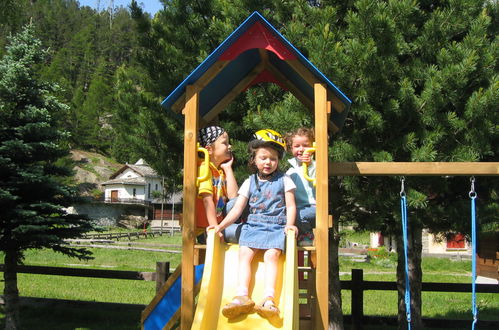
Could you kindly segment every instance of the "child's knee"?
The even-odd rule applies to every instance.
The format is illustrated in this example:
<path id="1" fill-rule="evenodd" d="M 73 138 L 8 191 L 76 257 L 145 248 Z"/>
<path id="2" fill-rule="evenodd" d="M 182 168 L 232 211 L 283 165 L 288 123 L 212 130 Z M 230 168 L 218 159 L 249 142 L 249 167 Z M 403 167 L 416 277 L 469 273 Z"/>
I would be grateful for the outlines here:
<path id="1" fill-rule="evenodd" d="M 281 250 L 277 249 L 268 249 L 264 254 L 264 261 L 266 261 L 273 262 L 278 260 L 280 255 L 281 255 Z"/>

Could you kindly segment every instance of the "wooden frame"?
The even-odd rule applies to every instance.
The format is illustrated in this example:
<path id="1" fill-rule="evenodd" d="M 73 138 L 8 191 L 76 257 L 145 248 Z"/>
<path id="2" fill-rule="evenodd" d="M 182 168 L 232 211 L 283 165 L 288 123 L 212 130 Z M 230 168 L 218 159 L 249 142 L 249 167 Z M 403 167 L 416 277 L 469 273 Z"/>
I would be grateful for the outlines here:
<path id="1" fill-rule="evenodd" d="M 320 286 L 315 284 L 315 290 L 317 305 L 315 316 L 316 317 L 315 324 L 317 328 L 328 329 L 329 319 L 328 315 L 329 297 L 329 254 L 328 231 L 329 227 L 328 192 L 328 179 L 329 175 L 328 170 L 328 105 L 327 90 L 325 85 L 316 83 L 314 87 L 315 118 L 316 162 L 316 200 L 317 204 L 316 217 L 315 244 L 317 256 L 316 279 L 316 283 L 320 283 Z"/>
<path id="2" fill-rule="evenodd" d="M 480 163 L 476 162 L 331 162 L 329 165 L 329 175 L 334 176 L 425 176 L 482 176 L 486 175 L 489 176 L 499 175 L 499 162 L 484 162 Z"/>
<path id="3" fill-rule="evenodd" d="M 193 86 L 187 86 L 186 91 L 186 104 L 184 110 L 185 119 L 184 138 L 184 179 L 183 183 L 184 189 L 182 239 L 182 276 L 181 281 L 182 285 L 181 296 L 181 329 L 190 329 L 193 320 L 194 312 L 194 247 L 196 223 L 196 198 L 197 194 L 196 190 L 197 166 L 197 136 L 199 117 L 199 91 L 197 87 Z"/>

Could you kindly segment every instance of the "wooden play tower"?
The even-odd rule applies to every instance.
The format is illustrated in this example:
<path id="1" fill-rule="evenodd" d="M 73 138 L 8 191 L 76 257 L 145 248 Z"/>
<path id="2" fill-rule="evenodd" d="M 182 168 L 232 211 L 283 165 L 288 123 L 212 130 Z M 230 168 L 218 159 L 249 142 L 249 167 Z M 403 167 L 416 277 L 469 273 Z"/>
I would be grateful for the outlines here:
<path id="1" fill-rule="evenodd" d="M 193 71 L 162 103 L 164 107 L 178 114 L 183 113 L 185 123 L 184 156 L 182 254 L 181 328 L 189 329 L 192 323 L 195 309 L 194 266 L 197 253 L 195 244 L 196 234 L 196 215 L 195 211 L 197 166 L 197 135 L 198 129 L 216 120 L 219 113 L 241 93 L 251 86 L 263 82 L 272 82 L 291 92 L 299 100 L 314 114 L 316 139 L 316 177 L 317 215 L 315 241 L 315 248 L 317 259 L 315 273 L 315 283 L 321 284 L 313 287 L 316 305 L 312 317 L 317 328 L 327 329 L 328 325 L 328 230 L 333 224 L 328 208 L 328 134 L 339 131 L 343 124 L 351 102 L 338 88 L 315 67 L 264 18 L 258 12 L 254 12 Z"/>
<path id="2" fill-rule="evenodd" d="M 190 329 L 193 323 L 195 309 L 195 268 L 200 250 L 205 247 L 195 245 L 196 233 L 196 214 L 195 210 L 197 169 L 197 135 L 198 129 L 216 121 L 218 114 L 240 94 L 253 85 L 263 82 L 271 82 L 290 92 L 313 113 L 316 138 L 316 187 L 317 213 L 315 235 L 315 246 L 305 249 L 316 253 L 316 269 L 311 273 L 313 285 L 308 288 L 314 298 L 311 316 L 312 321 L 308 328 L 321 329 L 328 328 L 329 271 L 328 266 L 329 252 L 328 231 L 333 224 L 328 207 L 329 194 L 328 180 L 330 176 L 442 176 L 447 175 L 476 176 L 480 175 L 499 176 L 499 162 L 473 163 L 469 162 L 453 163 L 430 162 L 382 163 L 365 162 L 333 163 L 328 161 L 328 134 L 338 132 L 342 127 L 351 104 L 349 99 L 290 43 L 258 12 L 254 12 L 195 69 L 161 104 L 166 108 L 184 119 L 184 177 L 183 206 L 181 300 L 180 324 L 182 329 Z"/>

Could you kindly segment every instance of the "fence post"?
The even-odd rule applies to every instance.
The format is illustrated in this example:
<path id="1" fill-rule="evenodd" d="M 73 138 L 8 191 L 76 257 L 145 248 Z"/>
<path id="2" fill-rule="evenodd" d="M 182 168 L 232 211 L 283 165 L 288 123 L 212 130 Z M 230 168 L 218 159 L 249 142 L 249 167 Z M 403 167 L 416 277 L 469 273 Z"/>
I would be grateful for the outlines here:
<path id="1" fill-rule="evenodd" d="M 156 292 L 158 292 L 166 281 L 169 275 L 169 262 L 156 262 Z"/>
<path id="2" fill-rule="evenodd" d="M 363 308 L 363 269 L 352 269 L 352 278 L 351 301 L 352 329 L 357 330 L 362 330 Z"/>

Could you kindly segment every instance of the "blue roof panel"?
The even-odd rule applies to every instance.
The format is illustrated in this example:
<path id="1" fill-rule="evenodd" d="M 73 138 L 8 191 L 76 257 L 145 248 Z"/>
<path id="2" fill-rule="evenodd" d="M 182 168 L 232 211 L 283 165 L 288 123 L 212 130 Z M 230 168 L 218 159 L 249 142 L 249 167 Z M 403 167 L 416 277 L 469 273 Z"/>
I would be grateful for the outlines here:
<path id="1" fill-rule="evenodd" d="M 331 91 L 345 105 L 345 109 L 340 113 L 333 111 L 331 118 L 337 127 L 341 129 L 351 103 L 347 97 L 283 36 L 262 16 L 258 12 L 254 12 L 237 28 L 195 69 L 187 77 L 172 93 L 165 98 L 161 104 L 169 110 L 177 100 L 184 95 L 186 86 L 195 84 L 221 57 L 237 40 L 258 21 L 269 31 L 297 58 L 302 65 Z M 243 79 L 250 73 L 261 60 L 258 49 L 251 49 L 242 53 L 228 64 L 224 69 L 220 71 L 200 93 L 200 116 L 204 116 Z M 270 62 L 304 95 L 314 102 L 314 89 L 287 63 L 269 50 Z"/>

